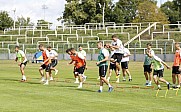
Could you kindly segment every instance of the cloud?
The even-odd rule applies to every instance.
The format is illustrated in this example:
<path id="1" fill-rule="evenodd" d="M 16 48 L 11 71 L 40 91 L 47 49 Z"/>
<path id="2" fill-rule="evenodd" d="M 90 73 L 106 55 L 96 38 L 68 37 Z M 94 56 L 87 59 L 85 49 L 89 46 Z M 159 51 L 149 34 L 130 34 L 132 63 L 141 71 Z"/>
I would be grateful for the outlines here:
<path id="1" fill-rule="evenodd" d="M 65 0 L 0 0 L 0 10 L 3 10 L 8 11 L 9 15 L 13 18 L 14 18 L 14 14 L 12 10 L 16 9 L 16 16 L 30 17 L 32 22 L 36 23 L 38 19 L 43 19 L 44 17 L 44 9 L 43 11 L 42 6 L 43 4 L 47 5 L 48 9 L 45 10 L 45 20 L 55 23 L 59 23 L 58 22 L 56 19 L 61 15 L 64 10 Z"/>

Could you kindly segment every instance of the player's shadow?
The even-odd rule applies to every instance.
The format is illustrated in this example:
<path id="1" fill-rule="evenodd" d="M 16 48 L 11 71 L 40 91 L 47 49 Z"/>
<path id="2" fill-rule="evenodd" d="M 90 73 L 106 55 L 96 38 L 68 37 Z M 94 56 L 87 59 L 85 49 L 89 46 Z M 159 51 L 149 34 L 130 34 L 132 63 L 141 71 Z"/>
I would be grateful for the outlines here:
<path id="1" fill-rule="evenodd" d="M 82 91 L 93 92 L 97 92 L 89 89 L 75 89 L 78 91 Z"/>
<path id="2" fill-rule="evenodd" d="M 21 82 L 21 80 L 15 79 L 10 79 L 2 78 L 4 79 L 0 79 L 1 80 L 9 81 L 16 82 Z"/>

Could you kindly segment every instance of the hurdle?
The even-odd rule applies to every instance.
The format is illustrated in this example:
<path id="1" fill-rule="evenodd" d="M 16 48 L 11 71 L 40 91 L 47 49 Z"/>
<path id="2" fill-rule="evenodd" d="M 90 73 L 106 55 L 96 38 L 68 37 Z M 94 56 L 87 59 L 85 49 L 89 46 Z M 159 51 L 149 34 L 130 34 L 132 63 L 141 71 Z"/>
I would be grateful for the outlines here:
<path id="1" fill-rule="evenodd" d="M 167 98 L 167 96 L 169 92 L 168 92 L 170 90 L 166 89 L 164 96 L 159 96 L 160 89 L 157 90 L 156 95 L 155 95 L 156 97 L 164 97 L 164 98 Z M 177 91 L 175 92 L 175 96 L 178 96 L 179 89 L 172 89 L 172 90 Z M 168 97 L 168 98 L 173 98 L 173 97 Z M 171 90 L 171 89 L 170 89 Z"/>

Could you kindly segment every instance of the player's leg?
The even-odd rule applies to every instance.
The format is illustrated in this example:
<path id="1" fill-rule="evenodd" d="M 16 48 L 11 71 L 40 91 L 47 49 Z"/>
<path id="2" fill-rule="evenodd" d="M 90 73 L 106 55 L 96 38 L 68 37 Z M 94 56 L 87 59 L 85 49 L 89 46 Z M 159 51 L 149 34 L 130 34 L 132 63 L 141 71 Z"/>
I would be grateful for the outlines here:
<path id="1" fill-rule="evenodd" d="M 114 69 L 116 76 L 116 83 L 119 83 L 120 82 L 119 78 L 120 80 L 120 74 L 119 76 L 117 69 L 116 71 L 116 66 Z"/>
<path id="2" fill-rule="evenodd" d="M 82 88 L 83 84 L 83 81 L 82 74 L 78 74 L 79 80 L 79 84 L 78 88 Z"/>
<path id="3" fill-rule="evenodd" d="M 170 83 L 166 80 L 163 78 L 163 74 L 164 70 L 159 70 L 158 73 L 159 81 L 163 82 L 167 84 L 167 88 L 170 89 Z"/>
<path id="4" fill-rule="evenodd" d="M 23 63 L 20 65 L 20 69 L 22 76 L 22 81 L 26 81 L 26 77 L 24 72 L 25 66 Z"/>
<path id="5" fill-rule="evenodd" d="M 112 73 L 112 70 L 109 65 L 109 73 L 107 79 L 109 83 Z"/>
<path id="6" fill-rule="evenodd" d="M 179 74 L 177 74 L 177 81 L 178 83 L 177 88 L 180 88 L 180 82 L 181 84 L 180 79 L 181 75 Z"/>
<path id="7" fill-rule="evenodd" d="M 53 81 L 52 70 L 51 68 L 49 73 L 50 81 Z"/>
<path id="8" fill-rule="evenodd" d="M 40 66 L 39 71 L 39 72 L 41 76 L 41 81 L 39 82 L 44 82 L 45 80 L 44 75 L 44 71 L 43 71 L 46 67 L 44 64 Z"/>
<path id="9" fill-rule="evenodd" d="M 160 88 L 161 90 L 161 87 L 157 78 L 157 74 L 155 73 L 153 77 L 153 79 L 159 90 Z"/>
<path id="10" fill-rule="evenodd" d="M 149 83 L 148 75 L 149 71 L 148 69 L 148 65 L 144 65 L 144 74 L 146 81 L 145 85 L 147 86 Z"/>
<path id="11" fill-rule="evenodd" d="M 123 78 L 122 82 L 123 81 L 126 81 L 126 69 L 122 68 Z"/>
<path id="12" fill-rule="evenodd" d="M 51 65 L 49 64 L 47 65 L 46 66 L 46 70 L 45 68 L 46 76 L 46 83 L 45 81 L 44 85 L 48 85 L 49 83 L 49 79 L 48 81 L 49 77 L 50 74 L 49 74 L 51 70 Z"/>
<path id="13" fill-rule="evenodd" d="M 86 66 L 84 66 L 82 67 L 83 71 L 82 75 L 83 81 L 84 83 L 86 81 L 87 77 L 85 74 L 85 72 Z"/>
<path id="14" fill-rule="evenodd" d="M 59 74 L 58 73 L 58 71 L 55 67 L 57 66 L 58 62 L 58 60 L 52 60 L 52 65 L 51 70 L 55 71 L 55 75 Z"/>
<path id="15" fill-rule="evenodd" d="M 153 77 L 151 70 L 149 73 L 148 71 L 149 79 L 148 86 L 151 86 L 152 85 L 152 81 Z"/>

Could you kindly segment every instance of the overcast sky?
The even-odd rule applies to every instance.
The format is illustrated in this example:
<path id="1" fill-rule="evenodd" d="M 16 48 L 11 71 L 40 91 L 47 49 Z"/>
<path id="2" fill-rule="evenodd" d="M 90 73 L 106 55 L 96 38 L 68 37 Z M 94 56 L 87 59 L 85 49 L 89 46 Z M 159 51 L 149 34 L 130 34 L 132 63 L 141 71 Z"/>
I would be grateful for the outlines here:
<path id="1" fill-rule="evenodd" d="M 32 22 L 36 23 L 38 19 L 43 19 L 44 17 L 44 15 L 42 7 L 43 4 L 47 5 L 48 9 L 45 10 L 45 20 L 52 22 L 57 24 L 59 22 L 56 19 L 61 15 L 64 10 L 65 0 L 0 0 L 0 10 L 5 10 L 9 12 L 10 16 L 14 18 L 13 10 L 16 9 L 16 16 L 30 17 Z M 160 1 L 163 3 L 164 2 L 168 0 L 166 0 L 159 0 L 158 5 L 160 4 Z M 119 0 L 115 0 L 113 1 L 117 1 Z"/>

